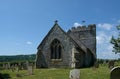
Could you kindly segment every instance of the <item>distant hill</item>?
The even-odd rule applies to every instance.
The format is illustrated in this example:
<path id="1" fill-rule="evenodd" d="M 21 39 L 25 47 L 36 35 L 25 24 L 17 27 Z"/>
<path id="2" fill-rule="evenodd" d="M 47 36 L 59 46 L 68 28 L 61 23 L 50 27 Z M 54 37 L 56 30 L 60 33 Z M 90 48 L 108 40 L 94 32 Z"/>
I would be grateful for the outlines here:
<path id="1" fill-rule="evenodd" d="M 19 55 L 7 56 L 0 56 L 0 62 L 16 62 L 21 61 L 19 62 L 30 61 L 35 61 L 36 55 L 37 54 L 33 54 L 29 55 Z"/>

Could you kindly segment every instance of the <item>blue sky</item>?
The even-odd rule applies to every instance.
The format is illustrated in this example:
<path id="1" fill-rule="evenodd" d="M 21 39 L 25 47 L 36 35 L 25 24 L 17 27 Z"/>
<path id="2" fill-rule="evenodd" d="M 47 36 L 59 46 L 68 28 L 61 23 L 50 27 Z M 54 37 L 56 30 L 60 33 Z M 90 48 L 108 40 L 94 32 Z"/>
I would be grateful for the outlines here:
<path id="1" fill-rule="evenodd" d="M 71 0 L 58 0 L 60 1 L 54 0 L 0 0 L 0 55 L 9 55 L 28 54 L 36 54 L 37 50 L 37 47 L 53 25 L 55 20 L 57 19 L 60 26 L 66 31 L 70 29 L 71 27 L 75 26 L 82 25 L 82 21 L 85 20 L 85 25 L 92 24 L 96 24 L 97 26 L 97 56 L 98 58 L 111 59 L 120 58 L 120 56 L 116 55 L 112 52 L 112 46 L 109 42 L 110 39 L 112 35 L 117 36 L 116 25 L 120 24 L 120 12 L 119 7 L 120 0 Z"/>

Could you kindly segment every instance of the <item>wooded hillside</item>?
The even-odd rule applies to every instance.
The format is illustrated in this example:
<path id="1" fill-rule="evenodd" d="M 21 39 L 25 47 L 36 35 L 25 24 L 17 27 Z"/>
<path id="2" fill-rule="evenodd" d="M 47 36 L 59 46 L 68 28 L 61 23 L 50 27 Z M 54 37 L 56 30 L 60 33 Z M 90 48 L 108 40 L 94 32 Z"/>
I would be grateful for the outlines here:
<path id="1" fill-rule="evenodd" d="M 33 54 L 29 55 L 20 55 L 8 56 L 0 56 L 0 62 L 17 62 L 15 61 L 19 62 L 18 61 L 22 62 L 27 61 L 35 61 L 36 55 L 37 54 Z"/>

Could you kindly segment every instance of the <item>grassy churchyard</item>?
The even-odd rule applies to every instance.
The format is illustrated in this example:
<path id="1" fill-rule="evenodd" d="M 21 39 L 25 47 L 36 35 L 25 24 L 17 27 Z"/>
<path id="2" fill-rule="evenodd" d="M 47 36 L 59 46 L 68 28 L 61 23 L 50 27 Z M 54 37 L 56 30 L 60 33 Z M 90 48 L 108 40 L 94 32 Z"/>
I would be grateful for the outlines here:
<path id="1" fill-rule="evenodd" d="M 11 70 L 1 70 L 0 73 L 4 74 L 8 74 L 10 75 L 8 76 L 12 78 L 7 78 L 8 79 L 69 79 L 69 73 L 71 69 L 58 69 L 53 68 L 49 69 L 34 69 L 33 71 L 33 75 L 28 75 L 28 71 L 27 70 L 23 70 L 15 71 L 14 72 Z M 110 79 L 110 68 L 109 70 L 108 65 L 102 65 L 104 64 L 100 65 L 99 64 L 99 68 L 94 68 L 90 67 L 92 68 L 87 68 L 79 69 L 80 71 L 80 79 Z M 19 76 L 16 75 L 19 74 Z"/>

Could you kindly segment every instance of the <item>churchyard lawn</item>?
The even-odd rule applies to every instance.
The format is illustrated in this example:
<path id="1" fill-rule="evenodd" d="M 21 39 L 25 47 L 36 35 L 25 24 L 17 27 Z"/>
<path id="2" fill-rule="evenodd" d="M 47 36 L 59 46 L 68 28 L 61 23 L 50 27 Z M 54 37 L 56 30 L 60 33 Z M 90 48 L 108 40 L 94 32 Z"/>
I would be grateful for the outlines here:
<path id="1" fill-rule="evenodd" d="M 71 69 L 57 69 L 53 68 L 51 69 L 34 69 L 33 71 L 33 75 L 28 75 L 28 71 L 26 70 L 21 70 L 17 72 L 16 71 L 12 72 L 12 70 L 1 70 L 0 73 L 5 74 L 10 74 L 8 75 L 12 78 L 9 79 L 69 79 L 69 73 Z M 100 67 L 95 69 L 96 68 L 86 68 L 80 69 L 80 79 L 110 79 L 110 70 L 107 65 L 100 65 Z M 16 75 L 18 74 L 19 74 L 17 78 Z"/>

